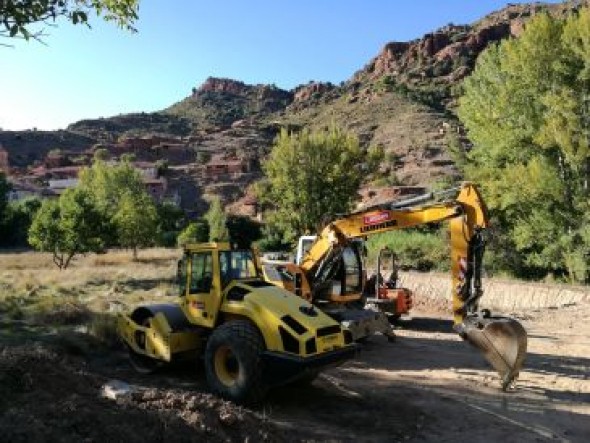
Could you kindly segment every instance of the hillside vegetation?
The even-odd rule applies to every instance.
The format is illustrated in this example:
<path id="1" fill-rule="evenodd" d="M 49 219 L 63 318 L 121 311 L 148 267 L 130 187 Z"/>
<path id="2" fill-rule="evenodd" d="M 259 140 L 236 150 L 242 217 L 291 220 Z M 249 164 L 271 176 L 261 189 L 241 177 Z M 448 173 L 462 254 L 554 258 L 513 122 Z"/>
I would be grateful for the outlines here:
<path id="1" fill-rule="evenodd" d="M 567 1 L 560 4 L 513 4 L 470 25 L 449 24 L 410 42 L 389 42 L 347 81 L 338 84 L 310 82 L 287 92 L 273 85 L 247 85 L 237 80 L 210 77 L 184 99 L 159 112 L 131 114 L 74 123 L 65 132 L 0 133 L 0 139 L 14 165 L 23 167 L 39 162 L 48 151 L 63 147 L 74 153 L 106 143 L 114 153 L 126 146 L 113 144 L 124 136 L 175 136 L 156 145 L 137 139 L 133 154 L 145 161 L 141 146 L 163 160 L 176 151 L 175 169 L 169 169 L 169 179 L 180 197 L 193 201 L 189 209 L 203 214 L 208 202 L 219 196 L 224 205 L 251 198 L 253 185 L 263 177 L 262 165 L 270 153 L 274 138 L 283 127 L 288 132 L 304 130 L 314 131 L 336 126 L 356 136 L 362 153 L 374 147 L 384 152 L 376 172 L 365 175 L 361 189 L 411 185 L 441 187 L 468 177 L 482 186 L 497 226 L 491 246 L 495 269 L 509 270 L 527 278 L 554 277 L 586 282 L 588 275 L 587 191 L 588 149 L 586 95 L 588 88 L 589 38 L 583 24 L 578 33 L 560 30 L 590 2 Z M 553 24 L 544 36 L 526 37 L 532 22 L 543 16 Z"/>

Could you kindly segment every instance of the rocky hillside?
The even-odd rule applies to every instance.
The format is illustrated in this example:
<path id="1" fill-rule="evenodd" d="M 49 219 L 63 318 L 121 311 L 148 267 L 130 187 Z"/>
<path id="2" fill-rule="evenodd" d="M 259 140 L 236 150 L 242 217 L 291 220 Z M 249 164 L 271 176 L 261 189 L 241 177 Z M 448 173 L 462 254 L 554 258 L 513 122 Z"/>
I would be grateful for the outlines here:
<path id="1" fill-rule="evenodd" d="M 194 88 L 190 96 L 166 109 L 161 113 L 172 116 L 189 119 L 192 123 L 194 131 L 208 131 L 224 129 L 230 126 L 233 122 L 249 118 L 264 117 L 283 110 L 291 102 L 293 97 L 292 93 L 278 88 L 273 85 L 248 85 L 239 81 L 228 79 L 221 79 L 209 77 L 199 88 Z"/>
<path id="2" fill-rule="evenodd" d="M 355 74 L 349 83 L 349 88 L 370 84 L 379 83 L 386 89 L 395 90 L 409 97 L 435 108 L 452 108 L 460 90 L 459 86 L 462 79 L 471 73 L 477 57 L 487 46 L 509 37 L 517 37 L 522 32 L 527 19 L 541 12 L 547 12 L 556 16 L 561 16 L 579 8 L 583 4 L 588 4 L 588 1 L 571 1 L 560 4 L 534 3 L 530 4 L 512 4 L 501 10 L 490 14 L 472 25 L 458 25 L 450 24 L 411 42 L 388 42 L 382 49 L 366 66 Z"/>
<path id="3" fill-rule="evenodd" d="M 454 112 L 462 81 L 472 71 L 477 57 L 486 47 L 503 39 L 518 36 L 522 31 L 528 18 L 542 11 L 563 15 L 590 2 L 574 0 L 559 4 L 533 4 L 511 5 L 468 25 L 449 24 L 416 40 L 405 42 L 389 42 L 361 69 L 341 85 L 313 82 L 285 91 L 273 85 L 248 85 L 240 81 L 220 78 L 209 78 L 201 85 L 194 88 L 186 98 L 159 112 L 131 114 L 95 120 L 85 120 L 72 124 L 67 131 L 52 133 L 0 133 L 0 141 L 10 153 L 12 163 L 22 166 L 30 164 L 51 149 L 60 148 L 68 150 L 85 149 L 96 143 L 113 143 L 124 135 L 140 136 L 153 134 L 184 137 L 186 145 L 198 152 L 218 153 L 226 158 L 246 158 L 252 166 L 253 180 L 259 177 L 258 162 L 267 154 L 278 126 L 320 128 L 335 123 L 358 134 L 363 146 L 382 145 L 386 153 L 377 185 L 428 185 L 441 180 L 456 180 L 460 178 L 449 154 L 448 145 L 468 146 L 469 142 L 456 119 Z M 247 183 L 239 183 L 242 191 Z"/>
<path id="4" fill-rule="evenodd" d="M 140 113 L 126 114 L 107 118 L 82 120 L 68 126 L 68 131 L 84 134 L 97 140 L 108 143 L 115 142 L 121 135 L 138 136 L 152 134 L 156 134 L 180 136 L 187 136 L 191 134 L 192 130 L 192 123 L 190 119 L 158 112 L 152 113 Z"/>
<path id="5" fill-rule="evenodd" d="M 571 1 L 560 4 L 547 4 L 541 3 L 512 5 L 493 13 L 470 25 L 458 25 L 450 24 L 410 42 L 390 42 L 372 59 L 348 81 L 337 87 L 331 84 L 313 83 L 296 88 L 293 102 L 278 120 L 285 123 L 308 127 L 323 127 L 333 122 L 357 133 L 365 145 L 382 145 L 387 153 L 382 169 L 382 182 L 391 184 L 428 185 L 440 180 L 452 181 L 460 177 L 454 166 L 447 147 L 451 144 L 468 147 L 469 143 L 455 115 L 456 100 L 460 94 L 462 80 L 472 72 L 478 55 L 488 46 L 506 38 L 517 37 L 523 31 L 527 18 L 544 11 L 561 17 L 589 1 Z"/>
<path id="6" fill-rule="evenodd" d="M 76 133 L 68 130 L 64 131 L 31 131 L 0 131 L 0 145 L 8 151 L 11 166 L 24 167 L 32 165 L 34 162 L 43 158 L 52 150 L 57 149 L 75 152 L 81 152 L 91 147 L 96 143 L 96 139 L 85 134 Z"/>

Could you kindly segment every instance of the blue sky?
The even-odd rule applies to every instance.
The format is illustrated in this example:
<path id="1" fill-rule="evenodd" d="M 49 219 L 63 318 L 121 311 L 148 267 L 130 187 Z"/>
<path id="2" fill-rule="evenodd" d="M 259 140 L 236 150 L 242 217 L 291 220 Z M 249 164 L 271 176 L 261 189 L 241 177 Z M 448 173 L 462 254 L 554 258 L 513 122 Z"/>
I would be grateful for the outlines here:
<path id="1" fill-rule="evenodd" d="M 160 110 L 185 97 L 209 76 L 234 78 L 249 83 L 273 83 L 285 89 L 313 80 L 337 82 L 347 79 L 377 54 L 386 42 L 412 40 L 451 22 L 458 24 L 470 23 L 490 12 L 504 7 L 508 2 L 491 0 L 241 0 L 141 0 L 137 34 L 132 34 L 95 19 L 91 29 L 58 21 L 58 27 L 47 29 L 46 46 L 33 42 L 16 42 L 13 48 L 0 47 L 0 128 L 6 130 L 29 129 L 57 129 L 84 118 L 106 117 L 129 112 Z"/>

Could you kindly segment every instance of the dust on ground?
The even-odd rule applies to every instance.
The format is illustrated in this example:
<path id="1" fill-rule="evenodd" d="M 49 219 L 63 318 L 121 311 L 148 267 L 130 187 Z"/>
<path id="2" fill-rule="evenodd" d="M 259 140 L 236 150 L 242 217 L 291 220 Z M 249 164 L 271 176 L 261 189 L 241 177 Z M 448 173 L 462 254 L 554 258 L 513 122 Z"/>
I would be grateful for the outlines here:
<path id="1" fill-rule="evenodd" d="M 122 353 L 85 342 L 83 335 L 2 347 L 0 354 L 0 441 L 126 441 L 421 441 L 452 442 L 467 439 L 473 442 L 505 441 L 532 442 L 546 441 L 577 442 L 587 441 L 590 431 L 590 324 L 590 304 L 561 309 L 532 312 L 520 317 L 529 333 L 529 354 L 515 389 L 506 393 L 500 391 L 497 378 L 479 354 L 452 332 L 450 321 L 437 310 L 414 312 L 412 320 L 403 322 L 396 343 L 390 344 L 382 337 L 375 337 L 364 344 L 360 358 L 325 372 L 309 387 L 286 387 L 274 390 L 262 405 L 250 410 L 219 399 L 207 393 L 202 367 L 197 363 L 171 368 L 151 376 L 140 376 L 131 371 Z M 141 389 L 115 401 L 100 397 L 101 385 L 113 378 L 131 383 Z"/>

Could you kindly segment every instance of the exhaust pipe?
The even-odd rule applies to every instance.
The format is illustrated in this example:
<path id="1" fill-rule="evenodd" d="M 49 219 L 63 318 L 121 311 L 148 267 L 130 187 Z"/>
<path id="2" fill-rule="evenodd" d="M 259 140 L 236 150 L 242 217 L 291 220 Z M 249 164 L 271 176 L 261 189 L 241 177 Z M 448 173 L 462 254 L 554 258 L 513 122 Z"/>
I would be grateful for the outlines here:
<path id="1" fill-rule="evenodd" d="M 511 317 L 489 316 L 489 312 L 483 311 L 486 315 L 478 314 L 466 317 L 462 323 L 455 327 L 460 336 L 482 352 L 483 356 L 500 375 L 502 389 L 506 391 L 517 378 L 525 360 L 527 349 L 527 334 L 521 323 Z"/>

